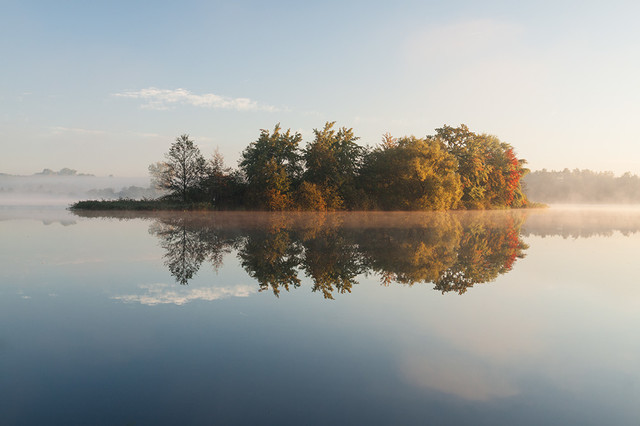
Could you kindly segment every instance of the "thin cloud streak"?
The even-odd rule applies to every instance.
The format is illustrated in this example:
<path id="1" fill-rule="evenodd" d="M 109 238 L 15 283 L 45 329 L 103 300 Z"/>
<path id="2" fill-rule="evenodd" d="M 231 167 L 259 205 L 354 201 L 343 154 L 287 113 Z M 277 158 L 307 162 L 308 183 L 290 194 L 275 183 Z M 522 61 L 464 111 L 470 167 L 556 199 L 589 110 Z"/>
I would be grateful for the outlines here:
<path id="1" fill-rule="evenodd" d="M 195 94 L 183 88 L 173 89 L 162 89 L 150 87 L 136 91 L 128 91 L 112 94 L 116 97 L 132 99 L 139 99 L 145 101 L 140 108 L 156 110 L 167 110 L 176 105 L 190 105 L 198 107 L 207 108 L 224 109 L 242 111 L 261 111 L 276 112 L 281 110 L 274 106 L 261 104 L 248 98 L 235 98 L 217 95 L 212 93 L 199 94 Z"/>
<path id="2" fill-rule="evenodd" d="M 52 133 L 55 134 L 72 133 L 76 134 L 89 135 L 102 135 L 106 133 L 105 131 L 101 130 L 96 130 L 80 128 L 73 128 L 60 126 L 50 127 Z"/>

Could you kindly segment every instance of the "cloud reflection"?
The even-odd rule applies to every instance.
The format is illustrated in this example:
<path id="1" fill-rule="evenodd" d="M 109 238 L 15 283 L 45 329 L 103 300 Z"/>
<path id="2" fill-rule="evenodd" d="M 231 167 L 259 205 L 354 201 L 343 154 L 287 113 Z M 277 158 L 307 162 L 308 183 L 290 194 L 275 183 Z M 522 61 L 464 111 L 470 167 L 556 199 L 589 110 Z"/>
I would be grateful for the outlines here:
<path id="1" fill-rule="evenodd" d="M 468 400 L 475 401 L 486 401 L 496 398 L 504 398 L 513 396 L 519 393 L 515 385 L 508 381 L 503 371 L 495 366 L 487 367 L 478 362 L 478 358 L 445 357 L 441 354 L 427 355 L 410 354 L 402 360 L 400 367 L 402 373 L 408 382 L 416 386 L 429 388 Z"/>
<path id="2" fill-rule="evenodd" d="M 113 299 L 121 301 L 125 303 L 137 303 L 150 306 L 165 304 L 183 305 L 196 300 L 211 301 L 235 297 L 247 297 L 257 292 L 254 286 L 246 285 L 240 285 L 233 287 L 210 287 L 202 288 L 172 285 L 160 283 L 141 285 L 138 287 L 142 290 L 142 294 L 132 294 L 112 297 Z"/>

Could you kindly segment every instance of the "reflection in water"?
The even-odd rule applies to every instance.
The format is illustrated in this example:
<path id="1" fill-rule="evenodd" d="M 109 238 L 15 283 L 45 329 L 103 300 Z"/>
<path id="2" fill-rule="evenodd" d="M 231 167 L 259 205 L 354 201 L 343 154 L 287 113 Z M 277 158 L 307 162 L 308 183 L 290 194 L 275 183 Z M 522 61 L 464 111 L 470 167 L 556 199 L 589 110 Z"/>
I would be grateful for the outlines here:
<path id="1" fill-rule="evenodd" d="M 189 291 L 181 291 L 166 284 L 158 284 L 139 285 L 140 289 L 144 290 L 145 294 L 131 294 L 112 297 L 127 303 L 136 302 L 145 305 L 151 306 L 165 304 L 183 305 L 195 300 L 201 300 L 210 301 L 233 297 L 247 297 L 253 293 L 255 289 L 247 285 L 232 287 L 186 288 Z M 186 290 L 183 287 L 179 290 Z"/>
<path id="2" fill-rule="evenodd" d="M 221 266 L 224 255 L 236 251 L 241 265 L 258 284 L 261 291 L 270 290 L 277 296 L 301 285 L 301 273 L 311 279 L 313 292 L 321 293 L 325 299 L 333 299 L 335 294 L 350 293 L 360 274 L 376 274 L 384 286 L 396 283 L 412 286 L 417 283 L 433 283 L 436 291 L 462 294 L 475 284 L 489 282 L 510 270 L 517 258 L 522 258 L 527 247 L 519 236 L 525 216 L 522 211 L 507 212 L 465 213 L 388 213 L 326 214 L 317 213 L 283 214 L 259 213 L 185 214 L 157 215 L 149 232 L 158 237 L 165 252 L 165 264 L 178 283 L 187 285 L 206 261 L 216 269 Z"/>
<path id="3" fill-rule="evenodd" d="M 626 206 L 617 206 L 597 205 L 591 206 L 569 205 L 567 206 L 559 206 L 548 210 L 536 211 L 528 215 L 526 224 L 523 228 L 523 235 L 548 236 L 561 236 L 565 238 L 586 238 L 598 236 L 612 236 L 616 231 L 627 237 L 640 231 L 640 206 L 636 205 Z"/>
<path id="4" fill-rule="evenodd" d="M 609 235 L 616 231 L 627 235 L 640 230 L 640 211 L 633 209 L 577 209 L 523 210 L 484 212 L 396 213 L 373 212 L 367 213 L 259 213 L 254 212 L 182 213 L 118 213 L 107 215 L 118 219 L 140 218 L 153 219 L 149 232 L 157 237 L 165 252 L 165 264 L 178 283 L 187 285 L 206 261 L 216 270 L 221 266 L 225 255 L 236 252 L 242 266 L 257 282 L 261 291 L 270 290 L 276 295 L 300 286 L 302 275 L 312 280 L 312 290 L 331 300 L 337 294 L 350 293 L 360 274 L 375 274 L 385 286 L 396 283 L 410 286 L 417 283 L 432 283 L 436 291 L 462 294 L 475 284 L 490 282 L 511 269 L 518 258 L 522 258 L 527 247 L 521 238 L 528 235 L 578 237 Z M 105 215 L 90 212 L 78 214 L 92 217 Z"/>
<path id="5" fill-rule="evenodd" d="M 250 276 L 258 281 L 261 291 L 271 288 L 276 297 L 282 288 L 289 291 L 290 287 L 295 288 L 300 286 L 297 270 L 302 252 L 300 245 L 291 229 L 276 221 L 267 225 L 266 229 L 258 231 L 248 232 L 239 245 L 240 249 L 238 254 L 242 266 Z"/>
<path id="6" fill-rule="evenodd" d="M 162 246 L 165 250 L 165 264 L 178 283 L 185 285 L 191 280 L 205 260 L 210 261 L 215 269 L 219 268 L 222 264 L 222 259 L 224 254 L 231 251 L 234 245 L 233 241 L 228 242 L 221 239 L 221 235 L 213 227 L 199 226 L 183 216 L 179 216 L 155 221 L 151 226 L 149 232 L 159 237 Z"/>
<path id="7" fill-rule="evenodd" d="M 59 206 L 41 206 L 33 208 L 28 208 L 21 206 L 8 206 L 0 204 L 0 222 L 4 221 L 27 220 L 34 220 L 39 221 L 44 225 L 60 224 L 63 226 L 69 226 L 74 225 L 77 223 L 74 217 L 70 216 L 67 210 Z"/>
<path id="8" fill-rule="evenodd" d="M 363 257 L 356 239 L 348 237 L 335 226 L 317 226 L 314 228 L 306 229 L 301 238 L 304 249 L 301 263 L 306 275 L 313 280 L 313 291 L 322 293 L 325 298 L 333 300 L 333 292 L 341 293 L 350 292 L 353 284 L 357 284 L 355 277 L 360 274 L 367 271 Z"/>
<path id="9" fill-rule="evenodd" d="M 2 223 L 2 322 L 12 325 L 0 332 L 0 349 L 3 359 L 4 423 L 47 424 L 68 422 L 70 412 L 84 425 L 101 418 L 105 424 L 219 423 L 328 424 L 347 419 L 356 424 L 638 424 L 640 388 L 639 342 L 640 311 L 637 254 L 640 236 L 622 237 L 640 230 L 640 210 L 626 214 L 546 211 L 419 213 L 262 214 L 250 213 L 161 213 L 108 215 L 106 220 L 78 218 L 74 227 L 42 226 L 39 218 Z M 344 303 L 322 303 L 333 296 Z M 612 234 L 613 238 L 580 236 Z M 264 395 L 289 395 L 285 398 L 268 398 Z M 136 220 L 117 223 L 117 218 Z M 495 284 L 477 285 L 495 279 Z"/>

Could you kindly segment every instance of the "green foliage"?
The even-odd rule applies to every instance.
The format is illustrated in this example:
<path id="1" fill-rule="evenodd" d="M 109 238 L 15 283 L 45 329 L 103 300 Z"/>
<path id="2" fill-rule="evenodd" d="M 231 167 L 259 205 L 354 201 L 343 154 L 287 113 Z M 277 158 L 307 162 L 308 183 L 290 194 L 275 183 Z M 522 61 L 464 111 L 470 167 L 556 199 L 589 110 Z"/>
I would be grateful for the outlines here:
<path id="1" fill-rule="evenodd" d="M 321 188 L 325 196 L 330 197 L 324 201 L 328 209 L 339 209 L 345 205 L 351 205 L 356 181 L 362 162 L 365 149 L 355 143 L 359 138 L 354 135 L 353 129 L 344 127 L 337 130 L 333 129 L 335 122 L 327 122 L 322 130 L 314 129 L 315 140 L 309 143 L 303 153 L 303 157 L 305 165 L 304 180 Z"/>
<path id="2" fill-rule="evenodd" d="M 262 130 L 257 141 L 253 142 L 243 151 L 239 165 L 247 181 L 247 194 L 249 203 L 256 207 L 271 210 L 283 210 L 292 207 L 292 197 L 293 193 L 302 173 L 301 159 L 298 146 L 302 138 L 299 133 L 292 134 L 290 129 L 283 133 L 278 123 L 271 134 L 268 130 Z"/>

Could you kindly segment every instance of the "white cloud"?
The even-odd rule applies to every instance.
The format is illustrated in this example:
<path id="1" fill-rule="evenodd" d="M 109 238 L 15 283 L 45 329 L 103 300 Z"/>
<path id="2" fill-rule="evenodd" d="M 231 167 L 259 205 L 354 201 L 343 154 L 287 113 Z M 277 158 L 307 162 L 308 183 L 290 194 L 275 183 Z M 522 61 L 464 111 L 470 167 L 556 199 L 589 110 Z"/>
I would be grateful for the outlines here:
<path id="1" fill-rule="evenodd" d="M 192 301 L 199 300 L 210 301 L 234 297 L 247 297 L 257 292 L 255 286 L 245 285 L 241 285 L 234 287 L 200 287 L 180 286 L 157 283 L 157 284 L 140 285 L 139 288 L 143 290 L 143 294 L 133 294 L 113 297 L 113 299 L 120 300 L 126 303 L 138 303 L 151 306 L 162 304 L 168 304 L 183 305 Z"/>
<path id="2" fill-rule="evenodd" d="M 113 96 L 132 99 L 140 99 L 146 102 L 140 106 L 145 109 L 166 110 L 176 105 L 190 105 L 198 107 L 235 110 L 240 111 L 264 111 L 275 112 L 280 110 L 273 106 L 260 104 L 256 101 L 246 98 L 234 98 L 218 95 L 211 93 L 199 94 L 195 94 L 185 89 L 180 88 L 176 89 L 162 89 L 151 87 L 135 91 L 127 91 L 113 94 Z"/>

